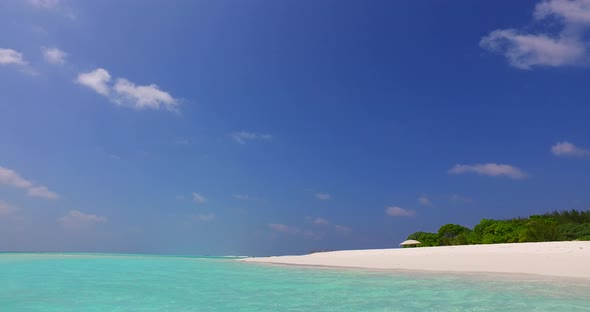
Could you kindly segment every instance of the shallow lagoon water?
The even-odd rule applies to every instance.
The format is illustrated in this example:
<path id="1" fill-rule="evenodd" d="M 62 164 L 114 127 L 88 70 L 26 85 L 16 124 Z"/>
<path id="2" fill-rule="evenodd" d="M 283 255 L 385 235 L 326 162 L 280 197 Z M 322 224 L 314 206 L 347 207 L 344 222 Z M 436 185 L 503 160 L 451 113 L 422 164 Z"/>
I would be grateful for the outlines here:
<path id="1" fill-rule="evenodd" d="M 411 272 L 395 272 L 278 266 L 244 263 L 232 259 L 141 255 L 45 254 L 2 253 L 0 257 L 0 311 L 544 311 L 561 312 L 590 311 L 590 281 L 534 277 L 479 275 L 460 275 Z"/>

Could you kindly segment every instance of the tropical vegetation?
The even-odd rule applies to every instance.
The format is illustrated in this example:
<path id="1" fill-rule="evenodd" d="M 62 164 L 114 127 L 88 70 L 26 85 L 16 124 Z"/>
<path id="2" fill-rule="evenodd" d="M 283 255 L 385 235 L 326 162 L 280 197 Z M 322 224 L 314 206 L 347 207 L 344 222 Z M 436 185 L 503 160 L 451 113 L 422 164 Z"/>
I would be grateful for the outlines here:
<path id="1" fill-rule="evenodd" d="M 533 215 L 527 218 L 518 218 L 502 220 L 483 219 L 471 229 L 457 224 L 446 224 L 440 227 L 437 233 L 423 232 L 416 232 L 409 235 L 407 239 L 417 240 L 422 243 L 418 247 L 481 244 L 532 242 L 584 240 L 590 240 L 590 211 L 567 210 L 569 211 L 555 211 L 541 215 Z"/>

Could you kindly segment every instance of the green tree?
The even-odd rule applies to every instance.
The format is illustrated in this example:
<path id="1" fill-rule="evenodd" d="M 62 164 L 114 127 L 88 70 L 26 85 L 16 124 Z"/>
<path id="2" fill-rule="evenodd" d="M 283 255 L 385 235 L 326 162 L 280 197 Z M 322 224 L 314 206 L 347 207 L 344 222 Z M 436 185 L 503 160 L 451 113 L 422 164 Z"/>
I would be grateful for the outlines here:
<path id="1" fill-rule="evenodd" d="M 574 210 L 554 211 L 545 215 L 545 216 L 550 217 L 557 221 L 558 224 L 562 224 L 571 223 L 581 224 L 590 223 L 590 211 L 579 211 L 574 209 Z"/>
<path id="2" fill-rule="evenodd" d="M 467 244 L 467 234 L 472 230 L 463 226 L 455 224 L 447 224 L 440 227 L 438 233 L 438 237 L 439 235 L 441 245 L 460 245 Z"/>
<path id="3" fill-rule="evenodd" d="M 520 237 L 527 219 L 517 218 L 519 219 L 503 220 L 481 219 L 483 220 L 479 224 L 475 226 L 474 231 L 480 238 L 481 243 L 485 244 L 500 243 L 514 243 L 520 241 Z"/>
<path id="4" fill-rule="evenodd" d="M 537 216 L 531 216 L 531 220 L 527 222 L 524 230 L 521 235 L 521 242 L 534 242 L 553 241 L 557 241 L 559 237 L 557 222 L 553 219 L 549 217 Z"/>
<path id="5" fill-rule="evenodd" d="M 439 238 L 438 234 L 434 233 L 424 232 L 416 232 L 411 234 L 406 238 L 409 239 L 416 240 L 421 242 L 421 243 L 418 247 L 439 246 Z"/>
<path id="6" fill-rule="evenodd" d="M 410 235 L 407 239 L 414 239 L 422 242 L 421 246 L 455 245 L 466 244 L 481 244 L 531 242 L 577 240 L 590 240 L 590 210 L 586 211 L 569 210 L 567 211 L 555 211 L 541 215 L 533 215 L 528 218 L 517 218 L 505 220 L 482 219 L 472 230 L 457 224 L 447 224 L 442 226 L 437 233 L 417 232 Z"/>
<path id="7" fill-rule="evenodd" d="M 557 226 L 558 236 L 558 240 L 570 241 L 573 240 L 589 240 L 590 236 L 590 223 L 581 224 L 571 223 L 564 223 L 566 224 L 561 224 Z M 585 239 L 585 237 L 589 237 Z"/>

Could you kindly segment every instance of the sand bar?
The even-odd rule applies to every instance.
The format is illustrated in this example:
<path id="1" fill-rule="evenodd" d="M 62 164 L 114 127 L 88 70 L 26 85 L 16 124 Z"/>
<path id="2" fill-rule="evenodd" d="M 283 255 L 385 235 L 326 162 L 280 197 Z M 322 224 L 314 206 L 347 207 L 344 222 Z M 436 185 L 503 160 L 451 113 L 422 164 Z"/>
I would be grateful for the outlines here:
<path id="1" fill-rule="evenodd" d="M 323 266 L 374 269 L 423 270 L 429 271 L 533 274 L 557 277 L 579 278 L 590 279 L 590 241 L 576 241 L 572 242 L 554 242 L 478 245 L 413 248 L 408 248 L 357 250 L 351 250 L 324 252 L 298 256 L 261 257 L 242 259 L 240 261 L 293 265 Z"/>

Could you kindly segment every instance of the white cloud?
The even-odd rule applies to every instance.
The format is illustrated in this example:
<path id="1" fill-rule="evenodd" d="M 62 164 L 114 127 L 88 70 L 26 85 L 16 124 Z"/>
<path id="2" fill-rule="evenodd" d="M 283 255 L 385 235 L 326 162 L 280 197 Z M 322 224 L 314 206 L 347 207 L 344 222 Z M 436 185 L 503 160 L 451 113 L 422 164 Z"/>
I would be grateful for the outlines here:
<path id="1" fill-rule="evenodd" d="M 29 4 L 36 8 L 45 9 L 54 9 L 60 6 L 60 0 L 29 0 Z"/>
<path id="2" fill-rule="evenodd" d="M 27 190 L 27 195 L 34 197 L 39 197 L 49 199 L 55 199 L 59 198 L 59 195 L 51 191 L 47 187 L 40 185 L 38 185 L 22 177 L 16 172 L 13 170 L 6 168 L 0 166 L 0 184 L 2 184 Z"/>
<path id="3" fill-rule="evenodd" d="M 470 203 L 474 200 L 470 199 L 472 198 L 466 197 L 458 194 L 454 194 L 450 196 L 449 200 L 456 203 Z"/>
<path id="4" fill-rule="evenodd" d="M 110 92 L 110 88 L 107 83 L 111 80 L 111 76 L 106 70 L 102 68 L 98 68 L 90 72 L 84 73 L 80 73 L 75 81 L 77 83 L 85 86 L 90 88 L 96 92 L 104 96 L 109 96 Z"/>
<path id="5" fill-rule="evenodd" d="M 563 141 L 565 142 L 559 142 L 552 146 L 551 149 L 552 153 L 557 156 L 583 157 L 590 157 L 590 149 L 584 148 L 579 147 L 569 142 Z"/>
<path id="6" fill-rule="evenodd" d="M 154 84 L 139 86 L 123 78 L 118 78 L 113 88 L 116 95 L 114 102 L 120 105 L 130 106 L 136 109 L 146 109 L 144 108 L 157 109 L 164 108 L 170 111 L 178 112 L 178 100 L 174 98 L 167 92 L 160 90 L 158 86 Z"/>
<path id="7" fill-rule="evenodd" d="M 82 212 L 78 210 L 72 210 L 66 215 L 58 218 L 57 221 L 65 227 L 81 227 L 86 226 L 103 223 L 105 223 L 109 220 L 106 217 L 93 214 L 87 214 Z"/>
<path id="8" fill-rule="evenodd" d="M 543 1 L 536 6 L 534 13 L 534 17 L 540 20 L 548 17 L 553 16 L 563 21 L 563 23 L 570 25 L 573 24 L 590 24 L 590 0 L 549 0 L 547 1 Z"/>
<path id="9" fill-rule="evenodd" d="M 317 233 L 312 230 L 306 229 L 301 233 L 304 238 L 314 240 L 321 240 L 323 237 L 323 235 Z"/>
<path id="10" fill-rule="evenodd" d="M 215 219 L 215 215 L 212 213 L 206 213 L 208 214 L 203 214 L 193 215 L 192 218 L 193 220 L 201 222 L 209 222 L 214 220 Z"/>
<path id="11" fill-rule="evenodd" d="M 51 64 L 57 65 L 61 65 L 65 64 L 67 55 L 65 52 L 57 48 L 50 48 L 42 47 L 41 50 L 43 54 L 45 61 Z"/>
<path id="12" fill-rule="evenodd" d="M 77 16 L 71 8 L 64 4 L 64 1 L 60 0 L 28 0 L 28 2 L 32 7 L 36 9 L 49 11 L 56 12 L 65 17 L 73 21 L 77 19 Z"/>
<path id="13" fill-rule="evenodd" d="M 526 174 L 519 168 L 504 164 L 487 163 L 485 164 L 480 164 L 468 165 L 458 164 L 456 165 L 448 171 L 451 174 L 475 173 L 480 175 L 495 176 L 506 176 L 513 179 L 521 179 L 526 178 Z"/>
<path id="14" fill-rule="evenodd" d="M 0 200 L 0 217 L 10 215 L 14 213 L 18 210 L 18 208 L 4 201 Z"/>
<path id="15" fill-rule="evenodd" d="M 195 201 L 197 203 L 202 204 L 206 202 L 207 201 L 205 197 L 198 193 L 194 192 L 192 193 L 193 201 Z"/>
<path id="16" fill-rule="evenodd" d="M 429 198 L 425 195 L 421 195 L 418 199 L 419 204 L 425 206 L 432 206 L 432 203 Z"/>
<path id="17" fill-rule="evenodd" d="M 191 145 L 191 141 L 190 139 L 181 137 L 182 138 L 177 138 L 174 142 L 175 144 L 180 145 Z"/>
<path id="18" fill-rule="evenodd" d="M 391 207 L 388 207 L 385 211 L 386 215 L 394 217 L 412 217 L 416 215 L 416 212 L 412 210 L 408 210 L 395 206 Z"/>
<path id="19" fill-rule="evenodd" d="M 51 191 L 49 191 L 47 187 L 43 186 L 36 186 L 28 189 L 27 193 L 29 196 L 36 197 L 40 197 L 50 199 L 57 199 L 59 196 L 55 193 Z"/>
<path id="20" fill-rule="evenodd" d="M 353 231 L 352 230 L 350 227 L 349 227 L 341 225 L 335 225 L 334 228 L 337 233 L 342 234 L 348 234 Z"/>
<path id="21" fill-rule="evenodd" d="M 318 225 L 322 226 L 324 225 L 328 225 L 331 223 L 327 220 L 322 218 L 317 218 L 312 221 L 312 222 L 314 225 Z"/>
<path id="22" fill-rule="evenodd" d="M 174 112 L 178 112 L 179 100 L 173 97 L 168 93 L 162 90 L 156 84 L 144 85 L 136 85 L 128 80 L 123 78 L 118 78 L 112 87 L 109 85 L 111 77 L 108 71 L 102 68 L 98 68 L 90 72 L 79 74 L 75 82 L 90 88 L 96 92 L 106 97 L 112 102 L 118 105 L 129 107 L 139 110 L 146 109 L 153 109 L 157 110 L 162 108 Z"/>
<path id="23" fill-rule="evenodd" d="M 317 199 L 322 200 L 327 200 L 331 199 L 331 195 L 326 193 L 317 193 L 314 195 Z"/>
<path id="24" fill-rule="evenodd" d="M 550 66 L 555 67 L 569 65 L 582 65 L 587 63 L 587 43 L 583 33 L 590 24 L 590 0 L 550 0 L 540 2 L 536 7 L 533 15 L 537 21 L 554 17 L 562 23 L 560 33 L 554 35 L 539 33 L 532 34 L 512 29 L 502 29 L 494 30 L 480 40 L 480 47 L 504 55 L 508 60 L 511 66 L 521 69 L 530 69 L 534 66 Z"/>
<path id="25" fill-rule="evenodd" d="M 326 234 L 331 232 L 342 235 L 346 235 L 353 231 L 349 227 L 342 225 L 334 224 L 333 226 L 328 220 L 321 218 L 315 218 L 307 217 L 307 222 L 317 227 L 311 228 L 301 228 L 294 226 L 276 223 L 271 223 L 267 225 L 271 230 L 275 232 L 287 234 L 305 238 L 306 239 L 319 240 L 323 238 Z"/>
<path id="26" fill-rule="evenodd" d="M 554 38 L 541 34 L 536 35 L 522 34 L 512 29 L 505 29 L 492 31 L 488 36 L 482 38 L 480 42 L 481 47 L 490 51 L 504 54 L 511 66 L 521 69 L 529 69 L 533 66 L 537 65 L 550 66 L 556 67 L 566 65 L 574 65 L 581 62 L 585 54 L 585 48 L 583 43 L 571 38 L 563 37 Z"/>
<path id="27" fill-rule="evenodd" d="M 33 183 L 23 178 L 16 172 L 10 169 L 2 167 L 0 167 L 0 183 L 20 188 L 24 188 L 27 189 L 33 187 Z"/>
<path id="28" fill-rule="evenodd" d="M 38 75 L 39 73 L 33 69 L 25 59 L 22 53 L 12 49 L 8 49 L 0 48 L 0 66 L 12 66 L 16 68 L 23 73 L 34 76 Z"/>
<path id="29" fill-rule="evenodd" d="M 28 64 L 25 60 L 22 54 L 22 53 L 12 49 L 8 49 L 0 48 L 0 65 L 26 65 Z"/>
<path id="30" fill-rule="evenodd" d="M 245 194 L 233 194 L 232 197 L 239 200 L 246 200 L 250 199 L 249 195 Z"/>
<path id="31" fill-rule="evenodd" d="M 272 135 L 268 134 L 259 133 L 243 131 L 238 131 L 240 132 L 235 132 L 231 134 L 232 138 L 237 142 L 241 144 L 245 144 L 249 141 L 271 141 L 272 139 Z"/>
<path id="32" fill-rule="evenodd" d="M 272 223 L 267 225 L 269 226 L 269 228 L 274 231 L 283 233 L 292 234 L 296 234 L 300 232 L 300 230 L 296 227 L 286 225 L 282 224 Z"/>

